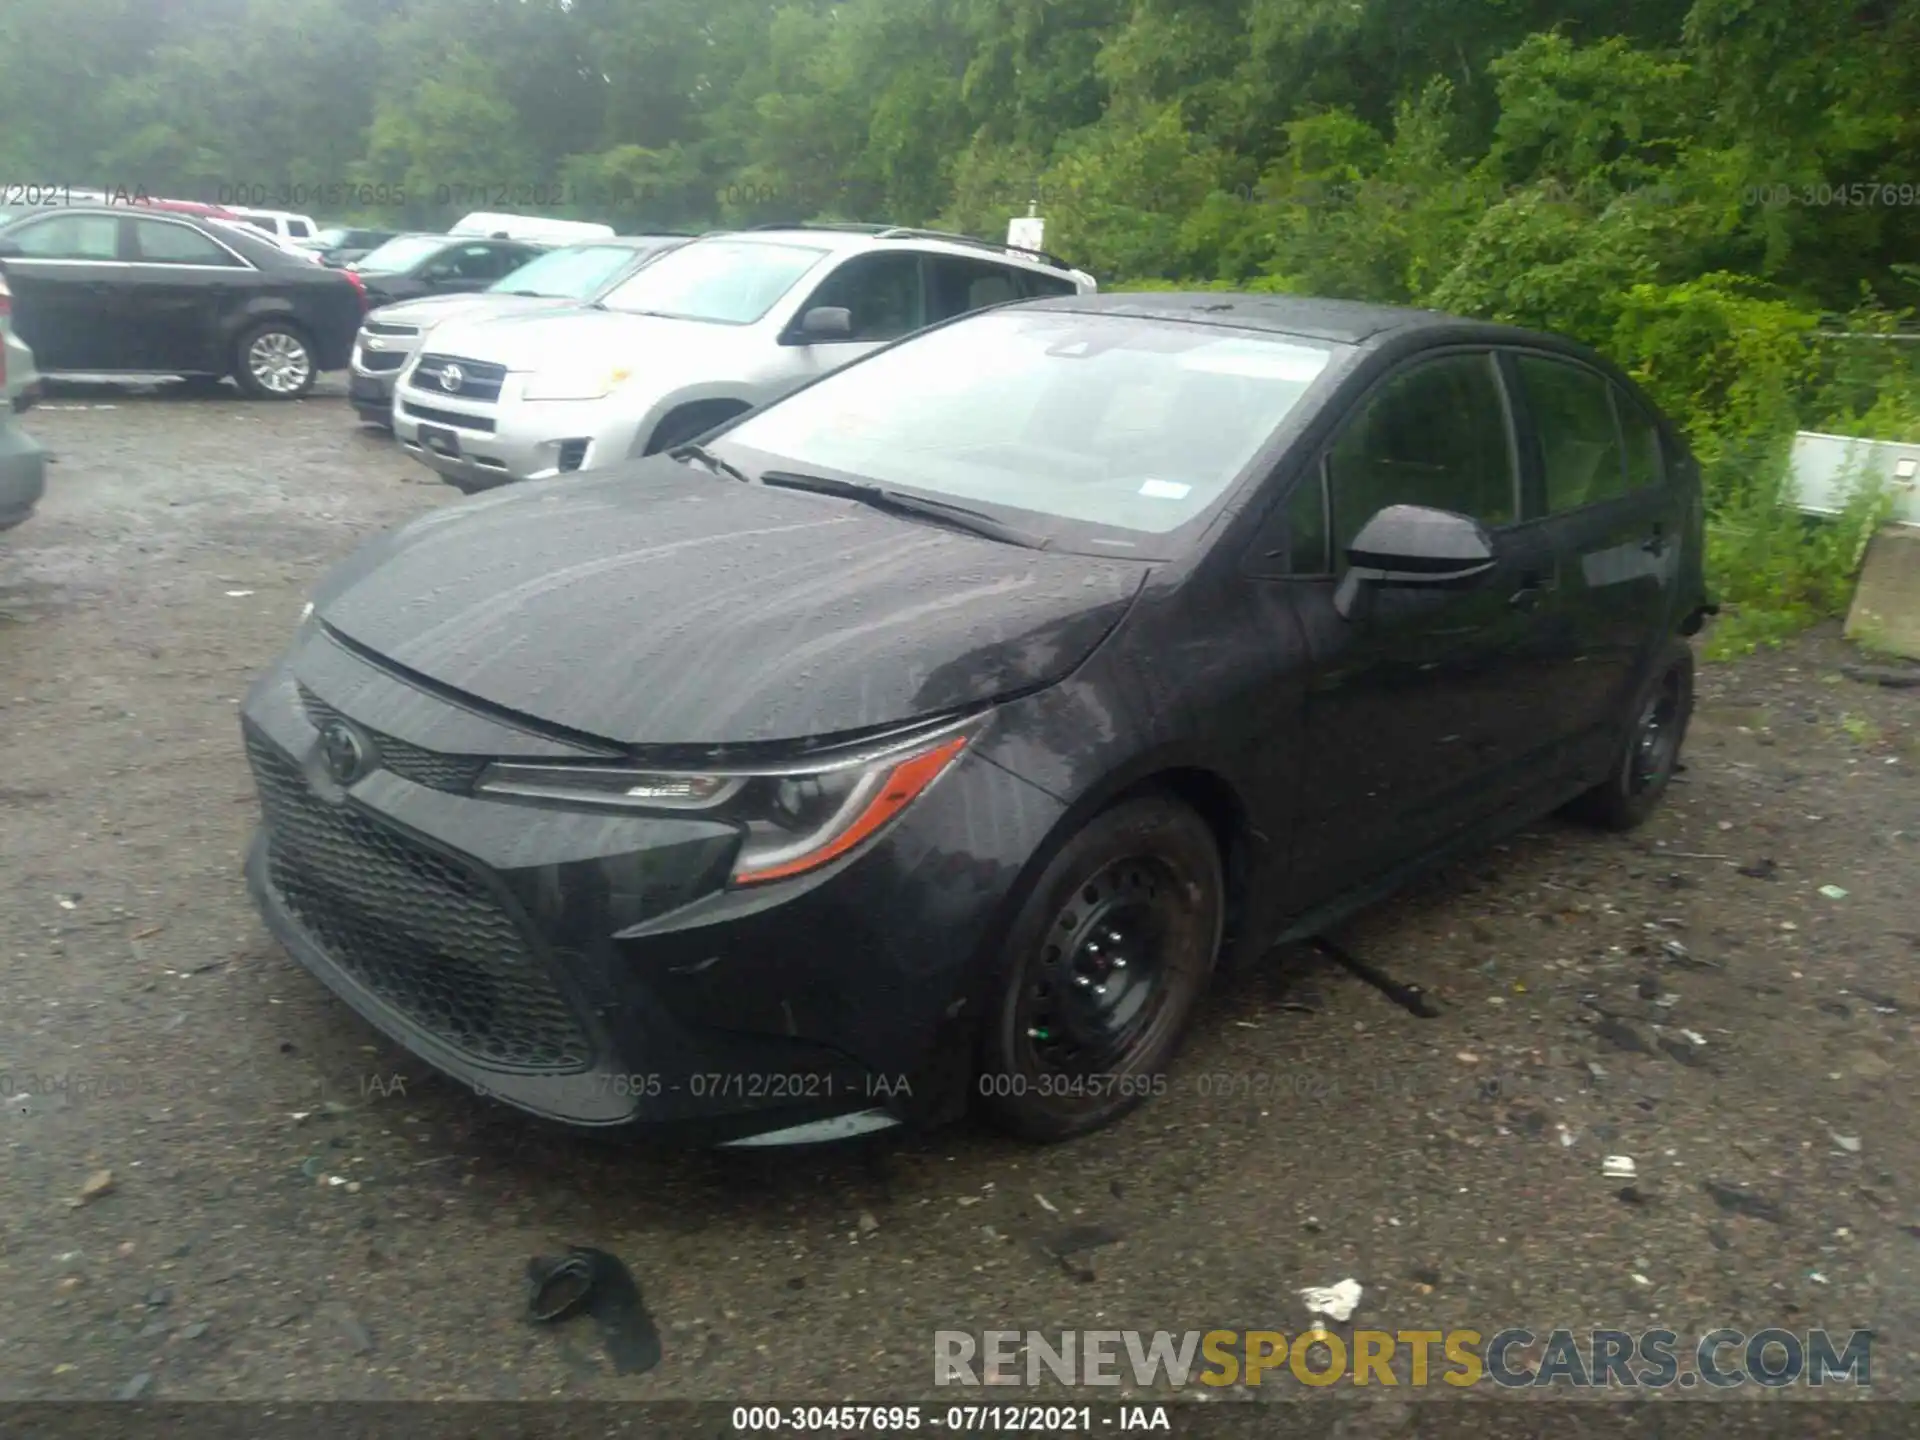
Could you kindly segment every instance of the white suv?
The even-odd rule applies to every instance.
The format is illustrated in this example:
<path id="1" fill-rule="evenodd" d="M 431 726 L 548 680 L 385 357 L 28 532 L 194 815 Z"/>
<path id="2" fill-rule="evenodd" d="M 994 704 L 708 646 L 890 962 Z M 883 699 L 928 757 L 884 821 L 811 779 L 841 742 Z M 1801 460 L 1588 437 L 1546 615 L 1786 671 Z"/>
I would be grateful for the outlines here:
<path id="1" fill-rule="evenodd" d="M 709 235 L 664 255 L 590 305 L 445 322 L 396 384 L 392 417 L 395 434 L 410 453 L 464 492 L 602 467 L 679 444 L 920 328 L 992 304 L 1097 290 L 1093 278 L 1046 254 L 933 231 L 874 226 L 779 227 Z"/>
<path id="2" fill-rule="evenodd" d="M 230 206 L 228 210 L 249 225 L 266 232 L 277 240 L 303 245 L 311 245 L 318 233 L 318 226 L 311 217 L 290 212 Z"/>

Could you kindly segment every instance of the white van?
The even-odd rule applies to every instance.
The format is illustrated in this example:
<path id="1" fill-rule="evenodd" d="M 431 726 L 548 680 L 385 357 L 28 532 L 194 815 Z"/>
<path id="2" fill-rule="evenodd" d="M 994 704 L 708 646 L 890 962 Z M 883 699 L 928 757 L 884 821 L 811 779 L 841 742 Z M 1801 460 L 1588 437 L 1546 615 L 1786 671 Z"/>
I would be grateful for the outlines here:
<path id="1" fill-rule="evenodd" d="M 615 238 L 616 231 L 609 225 L 489 212 L 475 212 L 464 217 L 447 232 L 455 236 L 482 236 L 563 244 L 570 244 Z"/>

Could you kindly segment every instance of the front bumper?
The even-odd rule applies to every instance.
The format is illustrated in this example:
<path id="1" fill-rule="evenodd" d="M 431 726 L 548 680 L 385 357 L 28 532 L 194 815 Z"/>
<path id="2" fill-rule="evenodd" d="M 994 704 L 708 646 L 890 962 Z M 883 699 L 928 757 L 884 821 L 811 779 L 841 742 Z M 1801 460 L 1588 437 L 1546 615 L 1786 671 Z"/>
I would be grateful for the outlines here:
<path id="1" fill-rule="evenodd" d="M 36 397 L 41 383 L 32 349 L 9 329 L 4 336 L 7 381 L 5 399 L 12 410 L 24 410 Z"/>
<path id="2" fill-rule="evenodd" d="M 480 1093 L 565 1125 L 679 1130 L 705 1143 L 737 1143 L 825 1121 L 856 1128 L 945 1116 L 965 1097 L 953 1065 L 970 995 L 1014 879 L 1061 812 L 1056 801 L 984 759 L 964 758 L 892 829 L 820 874 L 743 892 L 723 884 L 737 840 L 729 827 L 693 817 L 615 816 L 519 804 L 460 792 L 482 762 L 420 745 L 428 737 L 471 754 L 567 754 L 555 745 L 473 716 L 438 723 L 431 702 L 318 635 L 307 638 L 249 692 L 241 722 L 265 817 L 247 862 L 248 889 L 270 928 L 296 958 L 365 1018 L 433 1066 Z M 346 708 L 386 762 L 343 791 L 328 779 L 318 757 L 319 726 Z M 981 814 L 993 814 L 991 853 L 981 854 Z"/>
<path id="3" fill-rule="evenodd" d="M 33 512 L 45 491 L 45 451 L 17 425 L 0 416 L 0 531 L 8 530 L 25 521 Z"/>
<path id="4" fill-rule="evenodd" d="M 612 464 L 629 456 L 646 417 L 617 395 L 594 401 L 526 401 L 517 394 L 526 377 L 510 373 L 497 403 L 483 404 L 415 388 L 403 380 L 397 387 L 393 413 L 394 434 L 407 452 L 462 492 L 473 493 L 517 481 L 540 480 Z M 428 444 L 427 435 L 434 435 L 441 444 Z"/>
<path id="5" fill-rule="evenodd" d="M 349 364 L 348 400 L 362 419 L 390 426 L 395 386 L 400 373 L 412 359 L 420 344 L 420 340 L 386 339 L 378 349 L 369 346 L 363 331 L 356 340 Z"/>

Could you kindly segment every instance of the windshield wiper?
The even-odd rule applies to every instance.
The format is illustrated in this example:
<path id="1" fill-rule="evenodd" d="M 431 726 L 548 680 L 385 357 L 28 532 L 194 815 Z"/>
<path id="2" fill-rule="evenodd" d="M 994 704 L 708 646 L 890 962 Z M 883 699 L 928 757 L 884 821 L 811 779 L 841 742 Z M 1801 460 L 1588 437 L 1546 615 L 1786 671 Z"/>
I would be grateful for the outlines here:
<path id="1" fill-rule="evenodd" d="M 1051 539 L 1012 525 L 984 512 L 966 506 L 865 483 L 775 470 L 762 473 L 760 484 L 828 495 L 853 500 L 893 513 L 924 519 L 1004 543 L 1037 550 L 1049 548 Z"/>
<path id="2" fill-rule="evenodd" d="M 695 461 L 703 464 L 720 474 L 743 483 L 749 483 L 749 477 L 742 470 L 714 454 L 704 446 L 694 442 L 688 442 L 673 448 L 667 452 L 670 458 L 682 461 Z"/>

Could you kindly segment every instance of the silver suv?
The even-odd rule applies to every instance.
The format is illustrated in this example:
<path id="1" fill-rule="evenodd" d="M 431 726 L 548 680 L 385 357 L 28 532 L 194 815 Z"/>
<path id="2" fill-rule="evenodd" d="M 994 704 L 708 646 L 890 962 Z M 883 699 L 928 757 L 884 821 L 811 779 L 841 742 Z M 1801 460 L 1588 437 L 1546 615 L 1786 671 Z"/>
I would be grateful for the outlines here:
<path id="1" fill-rule="evenodd" d="M 391 416 L 396 435 L 409 452 L 464 492 L 606 466 L 675 446 L 911 332 L 966 312 L 1019 299 L 1094 292 L 1095 280 L 1051 256 L 941 232 L 877 226 L 775 227 L 707 236 L 668 252 L 591 303 L 559 311 L 452 319 L 433 330 L 429 348 L 401 375 Z"/>
<path id="2" fill-rule="evenodd" d="M 498 315 L 526 310 L 562 308 L 604 292 L 658 255 L 687 242 L 687 236 L 647 235 L 594 241 L 550 251 L 518 267 L 483 291 L 427 295 L 382 306 L 368 314 L 357 336 L 350 363 L 349 400 L 362 421 L 383 426 L 390 425 L 395 379 L 421 348 L 425 332 L 463 313 Z"/>

